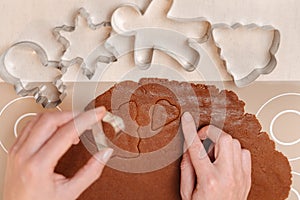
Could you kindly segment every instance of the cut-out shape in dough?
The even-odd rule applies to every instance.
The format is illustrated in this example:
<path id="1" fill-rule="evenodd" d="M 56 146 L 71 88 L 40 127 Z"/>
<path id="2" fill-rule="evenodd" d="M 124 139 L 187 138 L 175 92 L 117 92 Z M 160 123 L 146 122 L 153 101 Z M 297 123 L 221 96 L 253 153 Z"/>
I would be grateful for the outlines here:
<path id="1" fill-rule="evenodd" d="M 153 110 L 152 108 L 152 117 L 151 128 L 154 132 L 155 131 L 167 125 L 180 117 L 180 111 L 177 107 L 173 105 L 167 100 L 162 99 L 155 103 Z"/>
<path id="2" fill-rule="evenodd" d="M 153 49 L 159 49 L 172 55 L 174 53 L 178 52 L 178 49 L 182 48 L 182 44 L 175 46 L 178 41 L 169 39 L 174 35 L 169 33 L 172 32 L 183 35 L 186 37 L 185 43 L 186 49 L 190 47 L 188 39 L 191 39 L 200 42 L 206 41 L 208 37 L 208 33 L 210 28 L 210 23 L 201 18 L 194 20 L 186 20 L 172 19 L 167 16 L 174 0 L 153 0 L 144 13 L 135 6 L 133 5 L 125 5 L 117 9 L 113 14 L 111 22 L 114 30 L 123 36 L 135 36 L 134 50 L 135 64 L 143 69 L 147 69 L 150 65 L 152 59 Z M 179 57 L 178 60 L 181 61 L 185 59 L 190 62 L 187 64 L 183 62 L 183 66 L 188 70 L 192 70 L 195 68 L 190 66 L 199 63 L 195 60 L 190 61 L 189 57 L 185 58 L 184 54 L 176 54 L 172 57 Z M 173 47 L 169 44 L 171 40 Z M 167 30 L 168 34 L 164 35 Z"/>
<path id="3" fill-rule="evenodd" d="M 75 21 L 75 26 L 70 26 L 64 25 L 60 27 L 56 27 L 53 32 L 56 38 L 63 46 L 64 53 L 61 59 L 61 61 L 64 66 L 63 71 L 64 73 L 70 65 L 79 64 L 84 74 L 90 79 L 93 75 L 96 69 L 96 64 L 98 60 L 101 62 L 108 63 L 114 61 L 115 59 L 104 47 L 102 44 L 109 36 L 111 31 L 111 27 L 109 22 L 103 22 L 99 24 L 94 24 L 91 19 L 89 14 L 84 8 L 80 8 L 76 16 Z M 89 54 L 97 52 L 97 56 L 92 56 Z"/>
<path id="4" fill-rule="evenodd" d="M 258 26 L 254 24 L 245 25 L 237 24 L 230 26 L 222 24 L 218 24 L 213 27 L 212 31 L 212 35 L 216 44 L 220 49 L 220 55 L 226 62 L 227 69 L 228 73 L 232 75 L 235 83 L 238 87 L 242 87 L 248 85 L 256 79 L 262 74 L 267 74 L 273 71 L 277 63 L 275 56 L 279 46 L 280 40 L 280 35 L 279 31 L 270 26 Z"/>
<path id="5" fill-rule="evenodd" d="M 25 96 L 31 95 L 35 97 L 36 101 L 42 105 L 47 108 L 51 107 L 55 107 L 61 103 L 66 94 L 65 91 L 65 86 L 61 80 L 60 64 L 56 61 L 49 61 L 46 52 L 37 44 L 32 42 L 28 42 L 24 41 L 13 45 L 1 56 L 0 61 L 0 75 L 3 80 L 11 84 L 13 84 L 18 95 Z"/>

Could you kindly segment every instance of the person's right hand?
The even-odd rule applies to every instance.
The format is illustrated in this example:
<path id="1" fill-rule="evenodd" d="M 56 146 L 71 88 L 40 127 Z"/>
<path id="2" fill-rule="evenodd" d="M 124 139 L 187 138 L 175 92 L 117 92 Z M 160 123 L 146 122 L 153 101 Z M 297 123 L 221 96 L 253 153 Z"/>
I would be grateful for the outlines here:
<path id="1" fill-rule="evenodd" d="M 181 165 L 181 195 L 183 200 L 246 200 L 251 186 L 251 157 L 249 151 L 241 148 L 241 146 L 238 140 L 234 139 L 228 134 L 213 126 L 208 126 L 203 128 L 197 133 L 194 120 L 189 113 L 185 113 L 182 117 L 182 127 L 185 139 L 185 145 L 188 145 L 188 150 L 184 153 Z M 205 140 L 203 139 L 210 138 L 215 144 L 215 162 L 211 162 L 200 139 Z"/>
<path id="2" fill-rule="evenodd" d="M 68 178 L 61 174 L 55 172 L 55 168 L 59 160 L 72 145 L 79 142 L 79 136 L 87 129 L 91 129 L 92 126 L 102 120 L 106 113 L 105 107 L 99 107 L 94 110 L 90 110 L 80 114 L 75 119 L 72 112 L 59 112 L 39 114 L 25 127 L 17 139 L 10 151 L 7 160 L 7 166 L 5 178 L 3 200 L 57 200 L 70 200 L 77 199 L 83 191 L 99 178 L 106 163 L 112 155 L 113 150 L 109 148 L 99 151 L 72 177 Z"/>

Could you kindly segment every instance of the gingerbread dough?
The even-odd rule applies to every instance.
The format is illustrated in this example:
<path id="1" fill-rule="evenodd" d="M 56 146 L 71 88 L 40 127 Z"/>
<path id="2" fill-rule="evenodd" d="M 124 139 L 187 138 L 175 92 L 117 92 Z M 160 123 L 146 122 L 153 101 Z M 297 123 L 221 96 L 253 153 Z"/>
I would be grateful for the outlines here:
<path id="1" fill-rule="evenodd" d="M 127 152 L 137 153 L 141 155 L 162 150 L 168 143 L 174 142 L 171 150 L 162 152 L 163 159 L 157 155 L 157 159 L 147 162 L 141 161 L 140 165 L 147 165 L 146 167 L 162 162 L 168 158 L 182 153 L 183 140 L 180 128 L 180 116 L 187 111 L 191 112 L 199 128 L 211 124 L 217 126 L 240 141 L 243 148 L 250 150 L 252 158 L 252 184 L 250 193 L 248 197 L 249 200 L 279 200 L 287 198 L 291 183 L 291 168 L 286 157 L 275 149 L 274 143 L 265 132 L 261 132 L 261 125 L 253 114 L 244 113 L 244 102 L 240 101 L 235 93 L 227 90 L 219 91 L 216 87 L 199 84 L 182 83 L 160 79 L 142 79 L 137 83 L 128 81 L 117 84 L 88 105 L 87 109 L 104 105 L 109 111 L 123 113 L 123 119 L 129 122 L 129 128 L 116 138 L 111 127 L 107 124 L 103 124 L 104 132 L 112 143 Z M 157 170 L 150 171 L 146 173 L 131 173 L 113 168 L 108 164 L 99 180 L 97 181 L 80 196 L 79 200 L 106 199 L 126 199 L 130 200 L 139 199 L 156 199 L 169 200 L 180 199 L 180 157 L 175 157 L 173 161 Z M 82 144 L 80 144 L 71 148 L 61 160 L 58 165 L 56 170 L 68 177 L 72 176 L 91 156 Z"/>

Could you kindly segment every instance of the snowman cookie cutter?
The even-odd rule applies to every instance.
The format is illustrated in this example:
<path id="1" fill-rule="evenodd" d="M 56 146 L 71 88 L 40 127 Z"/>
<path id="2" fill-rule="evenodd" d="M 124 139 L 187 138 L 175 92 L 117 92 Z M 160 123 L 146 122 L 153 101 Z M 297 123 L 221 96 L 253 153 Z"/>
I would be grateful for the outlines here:
<path id="1" fill-rule="evenodd" d="M 60 70 L 61 66 L 59 62 L 55 61 L 49 61 L 46 53 L 42 47 L 37 44 L 33 42 L 28 41 L 25 41 L 14 44 L 8 50 L 1 55 L 0 60 L 0 77 L 5 81 L 13 85 L 14 85 L 17 94 L 23 96 L 27 96 L 31 95 L 35 98 L 37 103 L 40 103 L 43 107 L 48 108 L 55 107 L 61 103 L 64 98 L 66 94 L 65 92 L 66 88 L 61 79 L 62 76 Z"/>

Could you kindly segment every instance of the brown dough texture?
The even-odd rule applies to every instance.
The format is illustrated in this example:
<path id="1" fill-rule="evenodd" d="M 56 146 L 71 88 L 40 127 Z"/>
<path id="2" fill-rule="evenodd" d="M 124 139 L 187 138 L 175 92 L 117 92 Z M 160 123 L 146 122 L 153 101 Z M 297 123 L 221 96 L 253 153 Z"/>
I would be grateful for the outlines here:
<path id="1" fill-rule="evenodd" d="M 110 146 L 114 145 L 118 147 L 115 151 L 115 157 L 123 158 L 124 162 L 143 153 L 158 151 L 173 141 L 169 150 L 164 152 L 156 158 L 146 163 L 141 161 L 140 165 L 152 166 L 167 159 L 167 157 L 176 157 L 173 161 L 162 167 L 145 173 L 135 173 L 118 170 L 108 165 L 104 170 L 103 175 L 78 198 L 81 200 L 107 199 L 112 200 L 126 199 L 131 200 L 161 200 L 173 200 L 180 199 L 180 164 L 183 145 L 183 138 L 180 126 L 180 116 L 186 111 L 191 112 L 199 128 L 210 124 L 218 127 L 240 141 L 242 148 L 248 149 L 251 153 L 252 161 L 252 184 L 250 193 L 248 197 L 249 200 L 280 200 L 288 198 L 291 182 L 291 168 L 287 159 L 283 154 L 275 150 L 275 145 L 265 132 L 261 132 L 261 126 L 255 116 L 244 112 L 244 104 L 234 92 L 225 90 L 220 91 L 214 86 L 173 81 L 163 79 L 145 78 L 137 82 L 127 81 L 119 83 L 98 97 L 87 106 L 86 110 L 101 106 L 105 106 L 107 110 L 123 118 L 127 128 L 117 136 L 109 124 L 103 123 L 103 130 L 109 141 Z M 56 171 L 70 178 L 81 167 L 85 164 L 91 155 L 81 142 L 69 150 L 59 162 Z M 91 138 L 91 132 L 84 133 Z"/>

